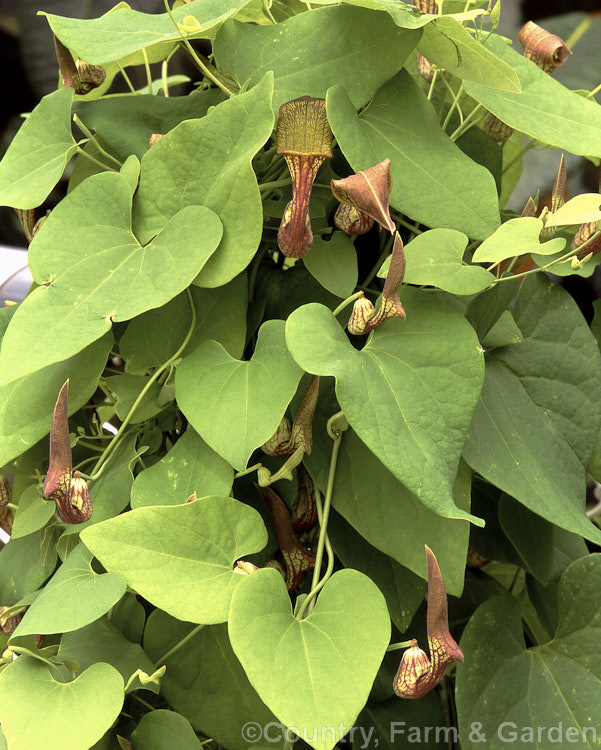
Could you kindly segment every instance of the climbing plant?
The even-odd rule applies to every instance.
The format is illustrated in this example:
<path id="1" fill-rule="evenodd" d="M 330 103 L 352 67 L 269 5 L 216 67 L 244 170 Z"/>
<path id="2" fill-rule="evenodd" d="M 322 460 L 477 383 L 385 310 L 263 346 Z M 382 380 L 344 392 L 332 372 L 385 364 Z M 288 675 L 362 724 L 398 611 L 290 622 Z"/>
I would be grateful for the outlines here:
<path id="1" fill-rule="evenodd" d="M 0 203 L 17 209 L 28 243 L 33 285 L 25 299 L 0 308 L 0 524 L 10 539 L 0 551 L 0 746 L 17 750 L 161 750 L 201 748 L 331 748 L 556 746 L 592 748 L 600 743 L 601 532 L 590 490 L 601 477 L 601 363 L 598 316 L 580 308 L 561 283 L 569 276 L 591 277 L 600 259 L 601 193 L 567 193 L 565 154 L 601 160 L 601 112 L 593 91 L 570 90 L 554 78 L 555 67 L 574 64 L 588 19 L 565 41 L 530 22 L 514 41 L 497 34 L 500 4 L 421 0 L 417 7 L 394 0 L 180 0 L 151 16 L 121 3 L 103 17 L 84 20 L 45 14 L 58 51 L 59 85 L 28 115 L 0 163 Z M 557 175 L 548 201 L 535 194 L 517 211 L 507 208 L 529 150 L 541 150 Z M 193 76 L 169 74 L 175 55 L 187 55 Z M 128 72 L 135 65 L 147 73 L 147 85 L 136 91 Z M 65 196 L 49 212 L 46 199 L 59 182 Z"/>

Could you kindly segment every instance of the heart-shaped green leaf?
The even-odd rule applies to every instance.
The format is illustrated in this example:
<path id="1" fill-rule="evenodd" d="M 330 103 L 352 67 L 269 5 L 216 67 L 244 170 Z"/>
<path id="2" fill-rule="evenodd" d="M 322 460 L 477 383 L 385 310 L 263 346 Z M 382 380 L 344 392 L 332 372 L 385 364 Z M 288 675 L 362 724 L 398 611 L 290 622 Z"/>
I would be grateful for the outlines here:
<path id="1" fill-rule="evenodd" d="M 561 238 L 552 239 L 546 242 L 541 242 L 539 238 L 540 231 L 544 228 L 541 219 L 533 217 L 519 217 L 507 221 L 480 245 L 475 252 L 472 259 L 475 262 L 492 262 L 497 263 L 505 259 L 530 253 L 536 253 L 542 255 L 549 255 L 561 251 L 565 246 L 565 239 Z"/>
<path id="2" fill-rule="evenodd" d="M 153 664 L 139 643 L 132 643 L 125 636 L 107 617 L 102 617 L 87 626 L 64 635 L 61 639 L 58 657 L 65 660 L 69 659 L 78 661 L 80 673 L 95 663 L 102 662 L 109 664 L 118 670 L 126 684 L 138 669 L 148 674 L 152 674 L 154 670 Z M 158 693 L 160 688 L 156 682 L 148 682 L 146 689 Z M 132 691 L 130 686 L 125 692 Z"/>
<path id="3" fill-rule="evenodd" d="M 342 86 L 331 87 L 327 95 L 327 111 L 329 123 L 343 153 L 355 171 L 363 170 L 390 157 L 393 183 L 390 199 L 390 206 L 431 227 L 447 227 L 461 231 L 473 238 L 484 239 L 499 226 L 498 198 L 494 180 L 489 171 L 469 158 L 442 131 L 436 114 L 431 104 L 407 71 L 403 70 L 379 89 L 368 107 L 358 114 L 355 106 Z"/>
<path id="4" fill-rule="evenodd" d="M 495 90 L 479 83 L 465 82 L 465 91 L 504 122 L 533 139 L 577 155 L 601 156 L 601 141 L 598 136 L 601 125 L 601 113 L 596 101 L 569 90 L 531 61 L 505 43 L 503 38 L 494 33 L 487 36 L 486 47 L 513 68 L 520 78 L 521 92 Z"/>
<path id="5" fill-rule="evenodd" d="M 232 646 L 252 684 L 262 699 L 281 721 L 317 750 L 330 750 L 352 725 L 365 703 L 389 641 L 390 621 L 384 597 L 368 577 L 354 570 L 346 569 L 335 573 L 326 583 L 311 614 L 302 621 L 294 617 L 285 583 L 279 573 L 269 568 L 251 573 L 234 592 L 229 619 L 229 632 Z"/>
<path id="6" fill-rule="evenodd" d="M 139 750 L 187 750 L 201 750 L 202 746 L 188 720 L 181 715 L 170 710 L 159 709 L 144 715 L 131 736 L 132 741 Z"/>
<path id="7" fill-rule="evenodd" d="M 0 600 L 3 606 L 13 605 L 28 594 L 37 590 L 53 571 L 56 563 L 56 554 L 53 550 L 46 558 L 42 560 L 41 548 L 43 536 L 43 531 L 39 531 L 21 538 L 11 539 L 0 551 Z"/>
<path id="8" fill-rule="evenodd" d="M 223 223 L 223 238 L 217 251 L 198 277 L 197 284 L 204 287 L 219 287 L 232 279 L 245 268 L 258 248 L 262 233 L 263 213 L 260 193 L 251 161 L 270 136 L 274 121 L 272 106 L 273 76 L 269 73 L 249 91 L 222 102 L 202 118 L 184 121 L 153 146 L 142 159 L 139 189 L 134 200 L 136 233 L 144 243 L 163 229 L 170 219 L 184 207 L 202 204 L 215 211 Z"/>
<path id="9" fill-rule="evenodd" d="M 344 85 L 355 107 L 363 106 L 375 93 L 381 85 L 399 70 L 415 46 L 421 34 L 418 30 L 400 29 L 385 13 L 372 13 L 368 9 L 345 6 L 314 9 L 312 13 L 300 13 L 276 25 L 258 26 L 229 21 L 222 26 L 214 42 L 214 52 L 217 65 L 232 75 L 241 85 L 247 82 L 254 84 L 269 70 L 274 70 L 275 80 L 273 105 L 275 109 L 285 102 L 304 95 L 324 97 L 328 87 L 337 84 Z M 358 67 L 354 61 L 360 58 L 363 63 Z"/>
<path id="10" fill-rule="evenodd" d="M 227 618 L 232 591 L 243 577 L 233 572 L 234 561 L 245 555 L 260 551 L 266 545 L 267 533 L 260 515 L 253 508 L 228 497 L 210 496 L 185 505 L 140 508 L 87 528 L 82 532 L 81 539 L 108 571 L 120 573 L 131 587 L 151 602 L 179 619 L 206 624 L 224 622 Z"/>
<path id="11" fill-rule="evenodd" d="M 561 576 L 558 593 L 559 621 L 553 640 L 530 649 L 525 647 L 519 604 L 509 596 L 494 597 L 479 607 L 466 627 L 460 644 L 465 654 L 465 662 L 457 667 L 457 703 L 462 749 L 474 750 L 483 746 L 470 733 L 476 721 L 482 734 L 487 736 L 486 748 L 500 750 L 517 741 L 522 746 L 549 748 L 556 746 L 586 748 L 597 747 L 601 727 L 598 708 L 601 698 L 601 660 L 597 646 L 601 624 L 601 555 L 589 555 L 572 563 Z M 542 739 L 537 742 L 538 728 L 543 730 Z M 553 734 L 548 734 L 550 727 L 559 727 Z"/>
<path id="12" fill-rule="evenodd" d="M 351 295 L 357 283 L 357 257 L 352 240 L 341 232 L 335 232 L 328 242 L 319 236 L 315 237 L 311 249 L 303 258 L 304 265 L 311 274 L 323 287 L 337 296 L 344 298 Z"/>
<path id="13" fill-rule="evenodd" d="M 45 663 L 27 656 L 21 656 L 10 664 L 0 675 L 0 722 L 9 746 L 15 750 L 77 750 L 87 750 L 104 735 L 118 716 L 123 703 L 123 679 L 113 667 L 104 663 L 94 664 L 70 683 L 56 682 Z"/>
<path id="14" fill-rule="evenodd" d="M 126 179 L 117 173 L 101 173 L 85 180 L 57 206 L 37 234 L 30 247 L 29 262 L 35 280 L 43 285 L 34 290 L 18 308 L 4 336 L 0 358 L 0 382 L 7 383 L 75 354 L 110 329 L 112 321 L 126 320 L 165 303 L 188 286 L 218 245 L 222 232 L 220 220 L 213 211 L 203 206 L 187 206 L 167 223 L 159 235 L 143 248 L 131 230 L 131 189 Z"/>
<path id="15" fill-rule="evenodd" d="M 15 637 L 31 634 L 63 633 L 79 629 L 96 620 L 113 606 L 125 592 L 126 582 L 122 576 L 111 572 L 102 574 L 95 573 L 91 567 L 92 554 L 80 543 L 71 553 L 26 612 L 15 633 Z"/>
<path id="16" fill-rule="evenodd" d="M 461 314 L 430 294 L 406 287 L 401 298 L 408 315 L 406 321 L 390 320 L 376 330 L 368 344 L 359 352 L 353 347 L 331 312 L 322 305 L 310 304 L 297 309 L 289 318 L 286 327 L 286 342 L 295 359 L 308 373 L 336 376 L 336 397 L 351 426 L 366 445 L 404 485 L 435 513 L 450 518 L 474 518 L 454 505 L 452 491 L 462 447 L 479 394 L 483 375 L 483 359 L 474 331 Z"/>
<path id="17" fill-rule="evenodd" d="M 157 463 L 137 475 L 132 488 L 131 497 L 132 508 L 154 505 L 168 505 L 183 504 L 194 492 L 198 498 L 210 495 L 226 495 L 230 492 L 233 480 L 233 469 L 201 439 L 191 426 L 184 434 L 170 451 Z"/>
<path id="18" fill-rule="evenodd" d="M 71 107 L 73 96 L 73 88 L 61 88 L 43 98 L 24 123 L 8 149 L 0 164 L 0 204 L 23 209 L 32 209 L 41 205 L 60 178 L 68 161 L 76 151 L 77 146 L 71 133 Z"/>
<path id="19" fill-rule="evenodd" d="M 451 229 L 433 229 L 420 234 L 404 247 L 406 263 L 404 283 L 418 285 L 431 285 L 458 295 L 472 295 L 484 290 L 494 282 L 495 277 L 479 265 L 463 265 L 463 255 L 469 240 L 465 234 Z M 386 278 L 390 264 L 390 259 L 386 259 L 378 273 L 379 277 Z"/>
<path id="20" fill-rule="evenodd" d="M 38 485 L 31 485 L 24 490 L 20 496 L 17 510 L 15 514 L 11 535 L 12 539 L 26 536 L 43 528 L 54 514 L 56 507 L 54 503 L 45 500 L 42 493 L 42 488 Z"/>
<path id="21" fill-rule="evenodd" d="M 45 14 L 53 32 L 67 47 L 87 62 L 100 65 L 120 59 L 145 49 L 149 52 L 156 52 L 159 46 L 169 51 L 181 38 L 180 32 L 175 26 L 168 13 L 144 13 L 133 9 L 121 2 L 119 7 L 95 19 L 70 18 L 51 14 Z M 213 38 L 217 27 L 227 18 L 235 15 L 249 0 L 199 0 L 173 9 L 173 18 L 181 25 L 186 17 L 192 17 L 198 25 L 197 30 L 187 25 L 187 33 L 190 38 Z"/>
<path id="22" fill-rule="evenodd" d="M 297 388 L 302 372 L 290 355 L 286 346 L 283 320 L 265 321 L 259 330 L 255 352 L 249 362 L 234 360 L 218 342 L 208 341 L 183 360 L 176 372 L 176 394 L 179 406 L 195 429 L 214 450 L 238 470 L 245 470 L 250 454 L 272 436 Z"/>
<path id="23" fill-rule="evenodd" d="M 112 334 L 108 333 L 73 357 L 56 363 L 9 384 L 0 386 L 0 465 L 4 465 L 30 448 L 48 432 L 57 394 L 68 377 L 70 381 L 69 392 L 69 414 L 73 414 L 83 406 L 96 389 L 99 376 L 104 368 L 113 340 Z M 12 308 L 7 307 L 0 310 L 0 315 Z"/>
<path id="24" fill-rule="evenodd" d="M 259 697 L 251 685 L 230 644 L 226 623 L 204 627 L 193 634 L 194 625 L 174 619 L 158 608 L 149 616 L 144 633 L 144 649 L 155 662 L 168 654 L 165 664 L 168 669 L 161 681 L 161 693 L 173 708 L 185 716 L 194 727 L 213 739 L 222 746 L 232 750 L 248 750 L 248 744 L 245 740 L 243 728 L 248 722 L 255 722 L 264 727 L 276 719 Z M 184 638 L 188 638 L 185 649 L 172 650 Z M 283 745 L 275 740 L 270 746 L 277 750 Z"/>

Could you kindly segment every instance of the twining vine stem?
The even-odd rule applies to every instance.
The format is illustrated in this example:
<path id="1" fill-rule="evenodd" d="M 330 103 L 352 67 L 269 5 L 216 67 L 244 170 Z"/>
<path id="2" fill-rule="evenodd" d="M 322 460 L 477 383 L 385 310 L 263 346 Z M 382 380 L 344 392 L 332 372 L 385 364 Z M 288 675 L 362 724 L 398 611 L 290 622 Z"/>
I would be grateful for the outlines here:
<path id="1" fill-rule="evenodd" d="M 307 611 L 312 611 L 314 604 L 314 600 L 317 594 L 323 587 L 332 574 L 334 559 L 333 551 L 327 537 L 327 526 L 329 518 L 338 454 L 342 437 L 342 433 L 347 427 L 343 412 L 339 412 L 328 419 L 327 430 L 333 441 L 325 498 L 322 510 L 320 514 L 320 530 L 311 589 L 309 593 L 302 603 L 296 615 L 297 619 L 301 620 Z M 324 575 L 319 581 L 324 550 L 327 544 L 329 563 Z M 344 426 L 340 423 L 344 419 Z"/>
<path id="2" fill-rule="evenodd" d="M 188 287 L 186 290 L 191 312 L 191 323 L 188 331 L 182 343 L 176 352 L 155 371 L 139 394 L 115 435 L 98 460 L 91 475 L 86 476 L 87 479 L 94 480 L 100 476 L 109 458 L 116 448 L 124 432 L 138 407 L 148 391 L 161 375 L 166 370 L 171 366 L 173 362 L 179 358 L 188 344 L 196 327 L 197 314 L 193 298 L 190 290 Z"/>

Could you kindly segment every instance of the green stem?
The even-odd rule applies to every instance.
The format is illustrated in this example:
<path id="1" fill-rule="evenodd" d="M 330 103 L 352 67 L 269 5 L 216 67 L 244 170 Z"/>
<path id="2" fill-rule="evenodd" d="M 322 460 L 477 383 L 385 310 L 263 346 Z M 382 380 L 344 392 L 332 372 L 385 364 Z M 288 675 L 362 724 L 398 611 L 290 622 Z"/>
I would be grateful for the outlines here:
<path id="1" fill-rule="evenodd" d="M 410 647 L 412 640 L 407 640 L 409 641 L 404 641 L 391 644 L 387 647 L 386 652 L 390 652 Z"/>
<path id="2" fill-rule="evenodd" d="M 427 97 L 430 102 L 433 93 L 438 74 L 438 70 L 435 70 L 431 80 L 429 89 Z"/>
<path id="3" fill-rule="evenodd" d="M 73 121 L 77 126 L 96 147 L 100 153 L 115 164 L 120 170 L 122 163 L 105 150 L 100 144 L 94 134 L 86 127 L 77 114 L 73 114 Z"/>
<path id="4" fill-rule="evenodd" d="M 274 25 L 278 23 L 272 14 L 270 9 L 269 0 L 263 0 L 263 8 L 265 13 Z"/>
<path id="5" fill-rule="evenodd" d="M 285 178 L 270 182 L 260 183 L 259 186 L 260 191 L 268 191 L 277 188 L 286 186 L 291 184 L 291 178 Z"/>
<path id="6" fill-rule="evenodd" d="M 258 463 L 242 471 L 238 472 L 234 474 L 234 479 L 239 478 L 252 473 L 256 471 L 261 468 L 262 468 L 262 463 Z"/>
<path id="7" fill-rule="evenodd" d="M 81 155 L 106 171 L 111 171 L 115 172 L 119 171 L 102 162 L 91 155 L 78 145 L 77 148 L 77 152 Z"/>
<path id="8" fill-rule="evenodd" d="M 333 315 L 336 317 L 339 313 L 352 303 L 364 293 L 362 292 L 357 292 L 347 298 L 337 306 L 333 312 Z"/>
<path id="9" fill-rule="evenodd" d="M 164 4 L 167 12 L 172 22 L 180 35 L 181 39 L 190 55 L 205 77 L 212 81 L 213 83 L 229 97 L 233 96 L 233 93 L 223 82 L 218 79 L 200 59 L 186 37 L 182 32 L 169 6 L 169 0 L 164 0 Z"/>
<path id="10" fill-rule="evenodd" d="M 100 457 L 92 473 L 89 478 L 91 481 L 99 477 L 103 467 L 115 449 L 118 442 L 133 416 L 137 408 L 153 384 L 161 375 L 164 371 L 168 369 L 175 360 L 179 358 L 189 342 L 195 329 L 196 325 L 197 316 L 193 298 L 189 288 L 186 291 L 191 311 L 191 322 L 190 327 L 183 342 L 175 353 L 155 371 L 139 394 L 122 423 L 117 433 Z"/>
<path id="11" fill-rule="evenodd" d="M 78 439 L 77 444 L 78 445 L 100 452 L 104 449 L 103 448 L 99 446 L 80 439 Z"/>
<path id="12" fill-rule="evenodd" d="M 129 694 L 141 704 L 152 711 L 156 710 L 156 708 L 139 696 L 134 692 L 133 692 Z"/>
<path id="13" fill-rule="evenodd" d="M 300 621 L 311 604 L 310 612 L 314 606 L 312 603 L 331 575 L 334 561 L 333 550 L 330 554 L 331 546 L 328 547 L 329 561 L 328 568 L 322 579 L 319 581 L 324 550 L 326 546 L 327 532 L 327 526 L 329 518 L 338 454 L 342 437 L 342 430 L 333 433 L 333 442 L 325 497 L 321 517 L 319 537 L 315 561 L 311 590 L 303 602 L 296 616 Z M 331 417 L 329 424 L 333 421 Z"/>
<path id="14" fill-rule="evenodd" d="M 465 119 L 463 123 L 450 135 L 450 140 L 455 141 L 475 124 L 473 121 L 475 119 L 475 115 L 482 109 L 482 105 L 479 103 Z"/>
<path id="15" fill-rule="evenodd" d="M 566 41 L 566 45 L 571 51 L 577 43 L 593 24 L 594 18 L 592 14 L 587 14 L 570 35 Z"/>
<path id="16" fill-rule="evenodd" d="M 130 79 L 126 73 L 124 68 L 120 64 L 117 60 L 116 63 L 120 71 L 120 72 L 133 95 L 138 95 L 138 93 L 135 89 Z"/>
<path id="17" fill-rule="evenodd" d="M 254 299 L 254 293 L 257 275 L 264 257 L 267 251 L 267 247 L 265 244 L 256 255 L 250 270 L 248 285 L 248 299 L 251 303 Z"/>
<path id="18" fill-rule="evenodd" d="M 462 125 L 464 120 L 459 104 L 459 101 L 463 93 L 463 83 L 461 83 L 456 94 L 452 89 L 446 80 L 443 77 L 443 81 L 452 95 L 453 99 L 442 126 L 442 130 L 445 131 L 452 115 L 457 107 L 461 123 Z"/>
<path id="19" fill-rule="evenodd" d="M 395 222 L 403 226 L 418 235 L 424 232 L 420 230 L 418 226 L 407 221 L 400 217 L 395 214 Z"/>
<path id="20" fill-rule="evenodd" d="M 152 76 L 149 62 L 146 50 L 144 47 L 142 50 L 147 79 L 148 91 L 149 96 L 153 94 L 152 81 Z"/>
<path id="21" fill-rule="evenodd" d="M 165 98 L 169 98 L 168 77 L 168 64 L 169 60 L 167 59 L 163 61 L 161 71 L 162 78 L 163 94 Z"/>
<path id="22" fill-rule="evenodd" d="M 174 646 L 170 649 L 153 665 L 155 670 L 164 664 L 172 655 L 176 653 L 198 633 L 205 626 L 201 624 L 194 628 Z"/>

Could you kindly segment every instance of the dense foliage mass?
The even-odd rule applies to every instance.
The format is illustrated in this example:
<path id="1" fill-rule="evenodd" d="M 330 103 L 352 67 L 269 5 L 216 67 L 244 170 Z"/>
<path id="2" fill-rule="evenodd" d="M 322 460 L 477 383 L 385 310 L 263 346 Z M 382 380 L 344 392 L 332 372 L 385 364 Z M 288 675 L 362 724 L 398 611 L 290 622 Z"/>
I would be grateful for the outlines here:
<path id="1" fill-rule="evenodd" d="M 591 748 L 601 743 L 601 559 L 594 551 L 601 541 L 594 508 L 586 512 L 586 485 L 601 476 L 601 358 L 596 339 L 575 302 L 558 281 L 572 274 L 588 278 L 600 260 L 601 193 L 584 193 L 566 200 L 564 152 L 600 163 L 601 111 L 592 93 L 567 89 L 552 76 L 571 51 L 562 40 L 529 23 L 514 46 L 496 32 L 500 9 L 454 0 L 410 6 L 396 0 L 262 0 L 180 0 L 157 16 L 135 12 L 125 2 L 93 21 L 47 15 L 56 42 L 61 84 L 29 114 L 0 164 L 0 203 L 17 209 L 30 242 L 29 263 L 35 282 L 25 301 L 0 309 L 0 511 L 11 541 L 0 551 L 0 746 L 23 750 L 191 750 L 205 744 L 236 750 L 308 744 L 315 749 L 413 747 L 503 748 L 508 745 Z M 521 215 L 504 209 L 521 175 L 523 154 L 543 149 L 558 173 L 547 208 L 533 195 Z M 186 53 L 198 70 L 188 95 L 176 96 L 183 78 L 168 75 L 171 56 Z M 148 89 L 110 93 L 132 65 L 146 66 Z M 67 196 L 45 217 L 43 202 L 67 171 Z M 208 58 L 192 42 L 211 40 Z"/>

